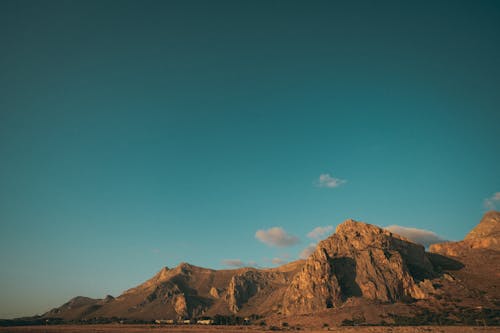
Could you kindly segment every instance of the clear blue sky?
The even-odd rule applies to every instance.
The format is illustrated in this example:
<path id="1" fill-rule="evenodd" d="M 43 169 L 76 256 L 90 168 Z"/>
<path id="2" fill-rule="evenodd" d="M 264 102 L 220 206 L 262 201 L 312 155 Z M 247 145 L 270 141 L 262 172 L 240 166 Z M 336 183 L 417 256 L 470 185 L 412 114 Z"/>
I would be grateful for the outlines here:
<path id="1" fill-rule="evenodd" d="M 312 242 L 305 235 L 316 226 L 334 226 L 350 217 L 383 226 L 396 225 L 432 230 L 445 239 L 461 239 L 481 219 L 485 200 L 500 190 L 500 3 L 496 1 L 124 1 L 5 1 L 0 1 L 0 318 L 44 312 L 76 295 L 95 297 L 114 296 L 154 275 L 162 266 L 174 266 L 183 261 L 206 267 L 223 268 L 225 258 L 272 267 L 271 259 L 293 260 Z M 256 230 L 280 227 L 300 240 L 296 245 L 281 248 L 268 246 L 255 238 Z M 318 187 L 321 174 L 346 181 L 337 187 Z"/>

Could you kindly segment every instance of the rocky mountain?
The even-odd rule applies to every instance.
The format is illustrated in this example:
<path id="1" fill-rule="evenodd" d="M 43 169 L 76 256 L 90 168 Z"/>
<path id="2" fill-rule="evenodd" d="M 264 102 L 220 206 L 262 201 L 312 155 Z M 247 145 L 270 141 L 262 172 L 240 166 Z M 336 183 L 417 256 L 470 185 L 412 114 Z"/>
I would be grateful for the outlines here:
<path id="1" fill-rule="evenodd" d="M 469 233 L 464 241 L 433 245 L 429 254 L 424 247 L 396 234 L 370 224 L 348 220 L 339 225 L 334 234 L 319 243 L 313 254 L 308 258 L 270 269 L 244 268 L 228 270 L 214 270 L 183 263 L 172 269 L 165 267 L 149 280 L 115 298 L 109 296 L 104 299 L 75 298 L 60 307 L 46 313 L 43 318 L 61 318 L 65 320 L 86 320 L 94 318 L 121 318 L 147 320 L 160 319 L 177 319 L 236 315 L 241 317 L 257 315 L 273 320 L 296 320 L 312 314 L 324 317 L 326 322 L 343 317 L 339 314 L 354 306 L 365 314 L 372 313 L 373 322 L 387 320 L 386 307 L 397 305 L 393 310 L 410 312 L 425 308 L 444 309 L 451 304 L 467 308 L 486 307 L 498 312 L 500 307 L 500 271 L 499 230 L 500 212 L 490 212 L 485 215 L 480 224 Z"/>
<path id="2" fill-rule="evenodd" d="M 43 316 L 50 318 L 57 317 L 67 320 L 99 318 L 109 318 L 113 317 L 146 320 L 151 320 L 160 318 L 177 319 L 194 318 L 203 316 L 226 315 L 236 314 L 249 315 L 255 312 L 265 314 L 275 310 L 274 299 L 282 297 L 284 290 L 302 264 L 302 260 L 276 268 L 270 269 L 245 268 L 230 270 L 214 270 L 183 263 L 172 269 L 164 267 L 151 279 L 136 287 L 128 290 L 115 299 L 109 300 L 92 299 L 83 297 L 77 297 L 60 307 L 50 311 Z"/>

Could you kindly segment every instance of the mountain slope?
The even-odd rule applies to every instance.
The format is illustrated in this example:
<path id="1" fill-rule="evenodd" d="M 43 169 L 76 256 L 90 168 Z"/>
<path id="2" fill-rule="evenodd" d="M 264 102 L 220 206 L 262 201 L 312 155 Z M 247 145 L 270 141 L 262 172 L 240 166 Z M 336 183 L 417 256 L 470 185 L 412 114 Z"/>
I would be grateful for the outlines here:
<path id="1" fill-rule="evenodd" d="M 78 320 L 84 318 L 90 314 L 94 313 L 103 306 L 108 303 L 113 301 L 115 299 L 109 295 L 102 299 L 94 299 L 86 297 L 80 296 L 75 297 L 66 303 L 59 307 L 51 310 L 44 315 L 45 317 L 54 318 L 62 318 L 66 320 Z"/>

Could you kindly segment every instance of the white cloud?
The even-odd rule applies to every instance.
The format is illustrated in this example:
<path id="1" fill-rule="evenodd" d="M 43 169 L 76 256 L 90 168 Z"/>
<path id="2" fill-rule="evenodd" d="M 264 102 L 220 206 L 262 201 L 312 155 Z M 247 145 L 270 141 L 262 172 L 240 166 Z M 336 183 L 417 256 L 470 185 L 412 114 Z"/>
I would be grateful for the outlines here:
<path id="1" fill-rule="evenodd" d="M 322 238 L 323 236 L 331 233 L 334 229 L 334 227 L 330 225 L 329 226 L 325 226 L 323 227 L 319 226 L 315 228 L 307 234 L 307 237 L 318 240 Z"/>
<path id="2" fill-rule="evenodd" d="M 490 197 L 484 200 L 484 205 L 486 209 L 492 210 L 496 209 L 497 204 L 500 203 L 500 192 L 496 192 Z"/>
<path id="3" fill-rule="evenodd" d="M 277 257 L 276 257 L 271 260 L 271 261 L 273 264 L 280 265 L 285 264 L 289 261 L 287 261 L 285 259 Z"/>
<path id="4" fill-rule="evenodd" d="M 236 267 L 244 267 L 245 265 L 245 264 L 242 260 L 238 259 L 225 259 L 221 261 L 223 262 L 222 263 L 227 266 Z"/>
<path id="5" fill-rule="evenodd" d="M 389 231 L 407 238 L 412 241 L 416 243 L 421 244 L 427 247 L 435 243 L 440 243 L 446 241 L 446 240 L 440 237 L 436 233 L 427 230 L 414 228 L 406 227 L 395 225 L 389 226 L 384 228 Z"/>
<path id="6" fill-rule="evenodd" d="M 283 228 L 279 227 L 274 227 L 267 230 L 258 230 L 255 234 L 255 238 L 264 243 L 270 246 L 285 247 L 294 245 L 299 243 L 299 239 L 295 236 L 288 234 Z"/>
<path id="7" fill-rule="evenodd" d="M 251 267 L 260 267 L 260 265 L 255 261 L 249 261 L 246 266 Z"/>
<path id="8" fill-rule="evenodd" d="M 327 173 L 320 175 L 318 180 L 317 183 L 317 187 L 335 188 L 347 182 L 347 180 L 336 178 Z"/>
<path id="9" fill-rule="evenodd" d="M 304 249 L 303 249 L 299 255 L 300 259 L 306 259 L 315 251 L 317 244 L 315 243 L 311 243 Z"/>

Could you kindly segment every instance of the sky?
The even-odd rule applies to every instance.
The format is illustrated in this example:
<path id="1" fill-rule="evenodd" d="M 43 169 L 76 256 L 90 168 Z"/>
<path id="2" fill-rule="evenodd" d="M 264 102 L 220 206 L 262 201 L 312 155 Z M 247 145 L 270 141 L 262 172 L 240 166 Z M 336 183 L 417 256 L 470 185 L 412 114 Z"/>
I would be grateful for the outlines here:
<path id="1" fill-rule="evenodd" d="M 245 265 L 272 267 L 307 255 L 316 242 L 332 233 L 339 223 L 350 218 L 415 234 L 425 241 L 462 239 L 488 209 L 500 209 L 500 3 L 496 1 L 55 1 L 0 1 L 0 319 L 42 313 L 78 295 L 100 298 L 118 294 L 148 279 L 164 266 L 173 267 L 182 262 L 219 269 Z"/>

